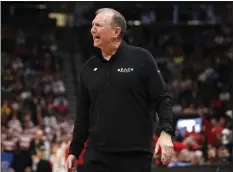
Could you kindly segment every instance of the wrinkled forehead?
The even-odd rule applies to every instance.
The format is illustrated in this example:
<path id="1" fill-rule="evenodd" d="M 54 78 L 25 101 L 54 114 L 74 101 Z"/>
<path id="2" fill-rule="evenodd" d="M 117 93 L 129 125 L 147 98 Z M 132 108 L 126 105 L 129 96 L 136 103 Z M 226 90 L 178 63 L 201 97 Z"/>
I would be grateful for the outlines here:
<path id="1" fill-rule="evenodd" d="M 112 12 L 104 11 L 102 12 L 101 12 L 97 14 L 92 22 L 92 24 L 97 23 L 105 24 L 106 25 L 110 25 L 112 20 L 113 13 Z"/>

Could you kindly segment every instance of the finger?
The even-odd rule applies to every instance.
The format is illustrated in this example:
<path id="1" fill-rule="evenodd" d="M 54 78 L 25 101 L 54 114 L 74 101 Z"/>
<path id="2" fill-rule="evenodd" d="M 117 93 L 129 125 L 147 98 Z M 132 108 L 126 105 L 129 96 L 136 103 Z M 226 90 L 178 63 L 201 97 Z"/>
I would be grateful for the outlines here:
<path id="1" fill-rule="evenodd" d="M 161 161 L 163 165 L 166 165 L 167 160 L 166 159 L 164 156 L 162 159 L 161 157 Z"/>
<path id="2" fill-rule="evenodd" d="M 173 153 L 173 145 L 166 145 L 164 149 L 163 148 L 163 153 L 162 162 L 165 164 L 169 163 L 170 159 L 171 160 Z"/>
<path id="3" fill-rule="evenodd" d="M 168 161 L 170 161 L 172 159 L 174 152 L 174 148 L 173 143 L 172 145 L 168 145 L 167 151 L 169 155 Z"/>
<path id="4" fill-rule="evenodd" d="M 164 147 L 162 147 L 161 150 L 161 161 L 163 162 L 165 160 L 166 154 L 165 156 L 166 151 Z"/>
<path id="5" fill-rule="evenodd" d="M 155 149 L 155 154 L 157 154 L 159 149 L 159 144 L 157 142 Z"/>
<path id="6" fill-rule="evenodd" d="M 174 148 L 173 144 L 171 144 L 167 145 L 167 149 L 166 147 L 168 153 L 172 155 L 174 152 Z"/>
<path id="7" fill-rule="evenodd" d="M 168 163 L 169 161 L 169 159 L 167 155 L 165 153 L 162 158 L 161 159 L 161 160 L 164 165 Z"/>
<path id="8" fill-rule="evenodd" d="M 75 171 L 71 168 L 72 169 L 68 169 L 68 172 L 73 172 Z"/>
<path id="9" fill-rule="evenodd" d="M 67 162 L 68 169 L 70 170 L 72 166 L 72 163 L 69 159 Z"/>
<path id="10" fill-rule="evenodd" d="M 169 155 L 166 148 L 165 147 L 162 149 L 162 153 L 161 160 L 163 163 L 164 165 L 168 160 Z"/>
<path id="11" fill-rule="evenodd" d="M 76 167 L 72 167 L 71 169 L 72 171 L 76 170 Z"/>
<path id="12" fill-rule="evenodd" d="M 165 165 L 169 164 L 169 162 L 166 158 L 166 160 L 162 161 L 163 165 Z"/>
<path id="13" fill-rule="evenodd" d="M 68 161 L 66 161 L 65 166 L 67 170 L 69 169 L 68 165 Z"/>
<path id="14" fill-rule="evenodd" d="M 165 154 L 163 158 L 163 160 L 164 164 L 168 163 L 170 159 L 170 155 L 166 153 Z"/>
<path id="15" fill-rule="evenodd" d="M 75 168 L 74 166 L 71 170 L 71 172 L 77 172 L 76 166 Z"/>
<path id="16" fill-rule="evenodd" d="M 172 155 L 173 153 L 173 149 L 174 151 L 173 146 L 174 145 L 166 145 L 164 149 L 166 154 Z"/>

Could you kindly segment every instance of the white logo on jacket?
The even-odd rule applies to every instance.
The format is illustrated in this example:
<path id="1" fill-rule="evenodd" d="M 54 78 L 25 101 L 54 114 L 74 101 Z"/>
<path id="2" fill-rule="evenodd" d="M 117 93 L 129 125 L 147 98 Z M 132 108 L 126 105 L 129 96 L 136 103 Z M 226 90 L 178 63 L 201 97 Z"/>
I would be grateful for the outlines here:
<path id="1" fill-rule="evenodd" d="M 133 68 L 120 68 L 116 71 L 124 73 L 128 73 L 133 71 Z"/>

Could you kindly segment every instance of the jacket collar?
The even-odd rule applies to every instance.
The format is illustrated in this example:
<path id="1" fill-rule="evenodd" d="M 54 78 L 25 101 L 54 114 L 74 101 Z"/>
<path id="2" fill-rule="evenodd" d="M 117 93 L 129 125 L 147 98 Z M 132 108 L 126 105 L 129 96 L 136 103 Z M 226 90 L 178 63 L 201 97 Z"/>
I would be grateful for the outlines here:
<path id="1" fill-rule="evenodd" d="M 100 57 L 101 61 L 105 62 L 106 63 L 111 63 L 115 61 L 117 59 L 122 57 L 124 53 L 124 50 L 127 48 L 128 44 L 126 42 L 122 41 L 115 54 L 111 57 L 109 61 L 105 59 L 104 58 L 102 55 L 102 53 Z"/>

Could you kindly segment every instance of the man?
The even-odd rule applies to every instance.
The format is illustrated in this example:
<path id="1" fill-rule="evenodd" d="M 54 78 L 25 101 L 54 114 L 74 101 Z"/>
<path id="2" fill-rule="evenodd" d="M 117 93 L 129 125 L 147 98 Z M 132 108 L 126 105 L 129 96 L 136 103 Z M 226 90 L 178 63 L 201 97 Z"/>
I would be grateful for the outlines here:
<path id="1" fill-rule="evenodd" d="M 166 89 L 164 81 L 152 55 L 147 50 L 137 47 L 129 46 L 122 40 L 126 29 L 126 22 L 123 16 L 118 12 L 112 9 L 105 8 L 97 11 L 96 16 L 92 23 L 92 27 L 91 31 L 93 38 L 94 46 L 101 49 L 102 54 L 88 60 L 82 67 L 80 76 L 77 113 L 69 155 L 67 159 L 66 166 L 70 172 L 76 171 L 76 160 L 83 148 L 84 142 L 88 139 L 87 149 L 84 158 L 84 172 L 95 172 L 99 171 L 104 172 L 149 172 L 151 169 L 151 162 L 153 155 L 153 110 L 157 111 L 159 116 L 160 122 L 161 133 L 154 152 L 157 153 L 160 146 L 162 153 L 162 163 L 167 164 L 172 156 L 173 150 L 173 145 L 171 140 L 171 136 L 173 132 L 172 125 L 173 118 L 172 116 L 171 101 Z"/>

